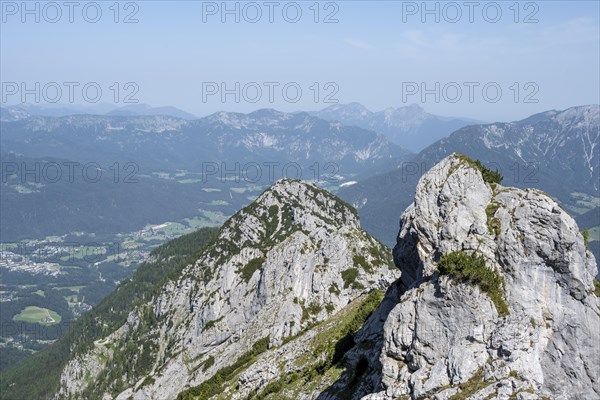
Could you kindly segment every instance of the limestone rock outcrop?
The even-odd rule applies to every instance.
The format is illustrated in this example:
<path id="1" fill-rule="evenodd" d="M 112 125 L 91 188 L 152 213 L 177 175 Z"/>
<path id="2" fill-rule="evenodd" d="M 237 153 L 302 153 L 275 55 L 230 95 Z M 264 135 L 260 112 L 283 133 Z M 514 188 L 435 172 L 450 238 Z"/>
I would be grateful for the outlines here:
<path id="1" fill-rule="evenodd" d="M 402 295 L 387 316 L 384 326 L 382 350 L 380 354 L 381 381 L 376 394 L 367 395 L 365 399 L 427 398 L 448 399 L 455 395 L 471 399 L 497 398 L 502 399 L 591 399 L 600 397 L 600 302 L 594 292 L 594 278 L 597 273 L 595 258 L 586 248 L 575 221 L 548 195 L 536 190 L 521 190 L 486 182 L 475 164 L 463 155 L 450 155 L 422 177 L 417 187 L 414 203 L 404 212 L 394 254 L 395 263 L 401 270 Z M 489 295 L 476 286 L 440 273 L 439 262 L 442 256 L 453 252 L 464 252 L 484 257 L 486 266 L 503 278 L 503 299 L 508 307 L 508 315 L 499 311 Z"/>

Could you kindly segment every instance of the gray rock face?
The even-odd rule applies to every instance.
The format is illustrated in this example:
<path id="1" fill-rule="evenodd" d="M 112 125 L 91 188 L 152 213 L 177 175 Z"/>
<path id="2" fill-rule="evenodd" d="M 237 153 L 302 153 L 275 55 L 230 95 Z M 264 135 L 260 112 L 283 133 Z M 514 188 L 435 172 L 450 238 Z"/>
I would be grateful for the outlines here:
<path id="1" fill-rule="evenodd" d="M 383 334 L 383 347 L 379 361 L 382 365 L 380 388 L 364 399 L 421 398 L 447 399 L 458 392 L 471 399 L 515 397 L 525 399 L 550 398 L 555 399 L 591 399 L 600 397 L 600 307 L 600 302 L 594 294 L 593 278 L 597 272 L 595 258 L 587 251 L 576 224 L 551 198 L 539 191 L 508 188 L 484 182 L 481 173 L 461 157 L 453 155 L 446 158 L 421 178 L 416 191 L 415 201 L 403 214 L 394 259 L 402 274 L 401 281 L 404 292 L 386 319 Z M 504 298 L 510 310 L 510 315 L 500 316 L 490 297 L 476 286 L 456 282 L 448 276 L 440 276 L 437 263 L 442 255 L 461 250 L 483 256 L 488 267 L 498 272 L 504 279 Z"/>
<path id="2" fill-rule="evenodd" d="M 126 346 L 129 338 L 149 340 L 155 344 L 149 359 L 152 364 L 148 375 L 127 377 L 117 399 L 172 399 L 188 387 L 195 386 L 210 378 L 219 369 L 232 364 L 262 339 L 267 338 L 270 347 L 282 345 L 284 340 L 335 314 L 364 293 L 376 288 L 385 289 L 400 276 L 400 271 L 394 267 L 383 246 L 361 230 L 355 211 L 330 194 L 311 184 L 286 180 L 277 183 L 263 194 L 252 204 L 236 214 L 224 224 L 214 245 L 202 254 L 196 263 L 185 268 L 178 279 L 169 283 L 150 303 L 133 311 L 127 323 L 114 333 L 99 341 L 91 351 L 72 360 L 62 372 L 61 391 L 56 398 L 77 397 L 92 382 L 102 380 L 104 370 L 111 367 L 115 348 Z M 253 367 L 239 378 L 240 390 L 227 398 L 241 398 L 280 375 L 277 364 L 267 362 Z M 152 329 L 143 331 L 141 327 L 148 325 L 149 316 L 158 321 Z M 290 351 L 300 352 L 295 343 Z M 111 393 L 105 393 L 104 398 L 111 398 Z"/>

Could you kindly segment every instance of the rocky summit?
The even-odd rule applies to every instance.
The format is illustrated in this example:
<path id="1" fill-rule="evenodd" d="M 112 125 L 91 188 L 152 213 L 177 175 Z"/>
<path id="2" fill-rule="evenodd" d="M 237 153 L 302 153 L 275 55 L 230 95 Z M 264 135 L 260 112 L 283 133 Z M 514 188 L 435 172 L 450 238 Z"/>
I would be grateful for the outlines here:
<path id="1" fill-rule="evenodd" d="M 454 399 L 597 399 L 600 395 L 600 304 L 596 262 L 574 220 L 545 192 L 501 186 L 502 176 L 463 155 L 453 153 L 420 178 L 413 203 L 403 212 L 393 258 L 391 252 L 361 229 L 354 209 L 319 187 L 298 180 L 281 180 L 222 225 L 215 238 L 170 278 L 133 304 L 124 321 L 112 329 L 92 312 L 90 318 L 107 331 L 64 362 L 54 399 L 317 399 L 321 400 Z M 176 245 L 170 251 L 159 253 L 158 258 L 168 265 Z M 107 301 L 118 295 L 121 287 Z"/>
<path id="2" fill-rule="evenodd" d="M 373 301 L 375 289 L 384 290 L 398 278 L 400 271 L 393 267 L 391 256 L 382 245 L 361 230 L 355 210 L 327 192 L 301 181 L 282 180 L 275 184 L 253 203 L 236 214 L 225 223 L 214 242 L 201 254 L 196 262 L 184 268 L 179 277 L 165 285 L 160 293 L 149 302 L 131 311 L 126 323 L 114 332 L 97 341 L 91 350 L 69 361 L 63 371 L 57 399 L 71 398 L 165 399 L 184 398 L 245 398 L 274 380 L 305 367 L 297 364 L 301 356 L 313 358 L 306 343 L 320 329 L 318 324 L 342 313 L 357 315 L 350 310 L 363 306 L 367 298 L 373 310 L 380 302 Z M 112 376 L 115 370 L 128 371 L 124 376 Z M 112 361 L 118 358 L 129 367 L 123 368 Z M 327 347 L 329 337 L 320 342 Z M 128 357 L 115 357 L 124 352 Z"/>
<path id="3" fill-rule="evenodd" d="M 537 190 L 521 190 L 502 186 L 483 178 L 490 174 L 464 156 L 453 155 L 446 158 L 420 179 L 414 203 L 404 212 L 394 254 L 395 263 L 402 270 L 401 291 L 397 303 L 385 318 L 382 349 L 376 362 L 382 364 L 375 394 L 367 395 L 365 399 L 427 398 L 440 399 L 594 399 L 600 396 L 600 305 L 593 283 L 598 270 L 593 255 L 588 251 L 573 219 L 549 195 Z"/>

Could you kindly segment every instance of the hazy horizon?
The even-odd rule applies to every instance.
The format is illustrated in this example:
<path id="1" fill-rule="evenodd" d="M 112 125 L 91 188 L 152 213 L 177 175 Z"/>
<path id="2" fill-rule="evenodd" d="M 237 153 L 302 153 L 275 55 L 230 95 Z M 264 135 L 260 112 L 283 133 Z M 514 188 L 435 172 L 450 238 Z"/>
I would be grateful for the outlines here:
<path id="1" fill-rule="evenodd" d="M 248 112 L 266 107 L 288 112 L 320 110 L 332 104 L 358 102 L 373 111 L 416 103 L 432 114 L 495 121 L 517 120 L 542 111 L 599 102 L 599 3 L 586 1 L 570 2 L 566 8 L 560 1 L 507 3 L 479 2 L 471 9 L 462 3 L 428 3 L 424 10 L 421 2 L 320 2 L 317 10 L 313 3 L 276 2 L 272 9 L 261 3 L 228 2 L 223 10 L 221 2 L 169 2 L 119 2 L 119 8 L 101 2 L 100 15 L 94 23 L 96 10 L 83 4 L 71 10 L 64 6 L 53 9 L 32 1 L 29 15 L 18 2 L 2 2 L 1 69 L 2 103 L 21 102 L 21 86 L 42 96 L 26 95 L 26 102 L 45 105 L 56 98 L 53 82 L 61 88 L 60 102 L 65 102 L 71 84 L 74 103 L 84 103 L 80 89 L 91 82 L 103 91 L 99 101 L 123 107 L 129 99 L 156 106 L 173 106 L 201 117 L 219 111 Z"/>

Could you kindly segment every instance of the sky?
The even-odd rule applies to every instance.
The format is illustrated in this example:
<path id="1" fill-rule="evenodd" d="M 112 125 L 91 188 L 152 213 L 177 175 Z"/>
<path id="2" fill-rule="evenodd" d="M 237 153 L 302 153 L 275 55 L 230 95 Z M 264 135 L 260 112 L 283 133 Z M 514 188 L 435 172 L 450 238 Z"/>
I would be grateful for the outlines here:
<path id="1" fill-rule="evenodd" d="M 542 111 L 600 102 L 600 1 L 528 1 L 467 2 L 345 1 L 327 2 L 303 1 L 213 2 L 191 1 L 79 2 L 29 2 L 1 1 L 0 62 L 1 104 L 27 103 L 40 105 L 69 104 L 125 106 L 137 102 L 160 106 L 175 106 L 200 117 L 221 110 L 247 113 L 260 108 L 273 108 L 284 111 L 317 110 L 338 103 L 360 102 L 373 111 L 416 104 L 437 115 L 468 117 L 488 122 L 517 120 Z"/>

